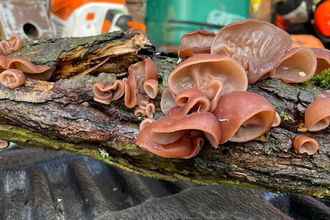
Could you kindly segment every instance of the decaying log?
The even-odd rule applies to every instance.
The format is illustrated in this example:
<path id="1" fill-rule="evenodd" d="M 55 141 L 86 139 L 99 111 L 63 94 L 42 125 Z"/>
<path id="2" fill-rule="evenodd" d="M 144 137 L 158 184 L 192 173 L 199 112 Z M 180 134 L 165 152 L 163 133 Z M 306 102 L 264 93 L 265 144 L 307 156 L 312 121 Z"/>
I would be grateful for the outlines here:
<path id="1" fill-rule="evenodd" d="M 160 94 L 167 85 L 167 76 L 176 65 L 178 60 L 175 53 L 152 54 L 152 45 L 141 35 L 125 35 L 121 31 L 93 37 L 49 40 L 34 42 L 26 41 L 23 49 L 15 54 L 29 59 L 36 64 L 56 65 L 56 71 L 51 82 L 46 82 L 29 80 L 21 87 L 11 90 L 0 85 L 0 139 L 11 141 L 23 147 L 36 147 L 53 150 L 64 150 L 83 154 L 129 171 L 151 177 L 169 180 L 182 180 L 202 184 L 222 184 L 263 189 L 275 192 L 288 192 L 330 198 L 330 128 L 319 132 L 306 132 L 301 125 L 305 109 L 323 89 L 312 83 L 308 88 L 301 84 L 290 85 L 274 79 L 265 80 L 257 83 L 247 89 L 263 96 L 274 105 L 283 120 L 279 127 L 273 128 L 257 140 L 244 143 L 227 143 L 214 150 L 208 142 L 196 157 L 188 160 L 162 158 L 145 151 L 134 144 L 139 133 L 138 125 L 144 119 L 133 115 L 134 109 L 127 109 L 122 99 L 105 105 L 93 101 L 92 85 L 96 82 L 110 83 L 125 74 L 128 66 L 146 55 L 156 62 L 159 71 L 160 83 Z M 320 143 L 320 149 L 315 155 L 311 156 L 297 154 L 291 144 L 296 134 L 306 134 L 315 138 Z M 108 61 L 89 75 L 78 74 L 98 64 L 109 57 Z M 157 108 L 156 119 L 162 116 L 159 106 L 160 97 L 153 101 Z"/>

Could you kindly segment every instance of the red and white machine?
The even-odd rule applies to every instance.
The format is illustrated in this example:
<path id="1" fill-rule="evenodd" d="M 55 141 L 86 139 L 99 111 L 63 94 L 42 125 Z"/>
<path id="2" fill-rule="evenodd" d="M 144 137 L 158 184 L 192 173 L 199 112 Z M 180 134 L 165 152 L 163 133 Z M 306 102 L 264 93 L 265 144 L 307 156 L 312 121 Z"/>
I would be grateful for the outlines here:
<path id="1" fill-rule="evenodd" d="M 126 6 L 125 0 L 53 0 L 51 4 L 51 16 L 56 28 L 56 37 L 78 37 L 95 35 L 112 31 L 121 30 L 125 31 L 132 27 L 138 27 L 142 29 L 146 29 L 144 25 L 133 21 Z"/>

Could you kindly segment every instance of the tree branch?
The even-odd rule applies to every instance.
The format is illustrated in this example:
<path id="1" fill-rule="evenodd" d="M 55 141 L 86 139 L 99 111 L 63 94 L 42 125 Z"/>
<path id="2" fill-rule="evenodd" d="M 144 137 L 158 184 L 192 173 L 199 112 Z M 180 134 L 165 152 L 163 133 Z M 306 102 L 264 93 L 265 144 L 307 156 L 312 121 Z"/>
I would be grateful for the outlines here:
<path id="1" fill-rule="evenodd" d="M 25 42 L 25 47 L 14 55 L 20 54 L 38 64 L 56 65 L 56 71 L 51 82 L 29 80 L 22 86 L 13 90 L 0 86 L 0 139 L 4 139 L 25 147 L 36 147 L 52 150 L 64 150 L 86 155 L 132 172 L 151 177 L 172 180 L 184 180 L 201 184 L 222 184 L 264 189 L 274 192 L 290 192 L 329 198 L 330 177 L 329 172 L 330 138 L 329 129 L 319 132 L 304 132 L 300 127 L 306 106 L 314 100 L 316 95 L 322 91 L 315 83 L 307 88 L 302 85 L 290 85 L 274 79 L 265 80 L 250 86 L 248 90 L 260 94 L 272 103 L 283 120 L 279 127 L 273 128 L 257 140 L 244 143 L 225 143 L 215 150 L 208 142 L 195 158 L 187 160 L 160 158 L 134 145 L 139 132 L 138 127 L 143 118 L 133 116 L 134 109 L 127 109 L 122 99 L 105 105 L 93 101 L 92 88 L 95 82 L 111 83 L 125 74 L 129 65 L 148 55 L 156 63 L 161 83 L 160 94 L 167 85 L 167 77 L 177 64 L 176 53 L 151 54 L 153 46 L 141 35 L 125 35 L 121 31 L 93 37 L 47 40 L 35 42 Z M 292 141 L 296 134 L 302 133 L 312 136 L 319 141 L 320 148 L 317 154 L 310 156 L 297 154 L 292 146 Z M 81 75 L 75 78 L 72 77 L 100 63 L 109 56 L 108 61 L 90 75 Z M 162 116 L 159 106 L 159 96 L 154 102 L 157 108 L 156 119 Z"/>

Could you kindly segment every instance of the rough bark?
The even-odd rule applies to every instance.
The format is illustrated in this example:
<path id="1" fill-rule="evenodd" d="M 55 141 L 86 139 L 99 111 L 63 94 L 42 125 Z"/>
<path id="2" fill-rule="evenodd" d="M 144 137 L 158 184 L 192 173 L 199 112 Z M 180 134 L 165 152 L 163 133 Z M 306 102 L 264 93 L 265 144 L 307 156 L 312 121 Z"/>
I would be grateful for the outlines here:
<path id="1" fill-rule="evenodd" d="M 0 138 L 16 143 L 23 147 L 36 147 L 53 150 L 65 150 L 89 156 L 129 171 L 151 177 L 172 180 L 182 180 L 202 184 L 223 184 L 262 189 L 266 189 L 273 192 L 287 192 L 318 196 L 328 199 L 330 195 L 330 170 L 330 140 L 329 129 L 318 132 L 304 132 L 301 128 L 305 108 L 322 89 L 314 82 L 308 87 L 301 85 L 290 85 L 271 78 L 249 86 L 249 90 L 262 95 L 273 104 L 282 117 L 281 126 L 272 129 L 257 140 L 238 144 L 229 142 L 214 150 L 208 142 L 196 157 L 188 160 L 162 158 L 145 151 L 134 144 L 139 133 L 138 126 L 143 118 L 133 116 L 133 110 L 125 107 L 122 99 L 107 105 L 100 104 L 93 101 L 92 85 L 96 82 L 102 81 L 109 83 L 124 75 L 129 65 L 148 55 L 156 62 L 159 72 L 161 93 L 167 85 L 167 77 L 178 61 L 175 53 L 151 54 L 152 46 L 146 38 L 136 35 L 125 35 L 119 31 L 113 33 L 92 37 L 48 40 L 35 42 L 25 42 L 25 47 L 16 54 L 30 59 L 37 64 L 57 65 L 52 82 L 28 81 L 22 86 L 13 90 L 0 86 Z M 312 136 L 319 141 L 320 148 L 317 154 L 310 156 L 297 154 L 291 144 L 294 136 L 301 133 Z M 90 75 L 78 74 L 100 63 L 108 56 L 109 60 Z M 159 106 L 160 97 L 153 101 L 157 107 L 156 119 L 162 115 Z M 96 74 L 104 71 L 108 73 Z"/>

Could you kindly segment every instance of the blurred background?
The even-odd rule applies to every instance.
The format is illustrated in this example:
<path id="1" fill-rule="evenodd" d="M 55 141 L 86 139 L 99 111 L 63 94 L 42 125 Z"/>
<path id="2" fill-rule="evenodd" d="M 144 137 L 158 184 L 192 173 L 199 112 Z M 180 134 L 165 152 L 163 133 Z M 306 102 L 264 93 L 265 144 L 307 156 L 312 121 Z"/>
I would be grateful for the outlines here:
<path id="1" fill-rule="evenodd" d="M 249 18 L 264 20 L 272 23 L 292 34 L 298 35 L 299 44 L 303 46 L 313 45 L 314 41 L 320 40 L 328 49 L 330 40 L 330 2 L 326 0 L 216 0 L 201 1 L 197 0 L 70 0 L 0 0 L 0 32 L 6 39 L 13 35 L 17 35 L 23 38 L 40 38 L 73 37 L 94 35 L 119 30 L 127 31 L 130 27 L 137 27 L 146 32 L 150 40 L 156 45 L 158 50 L 176 50 L 181 42 L 180 37 L 185 34 L 197 29 L 212 31 L 217 33 L 222 26 Z"/>

